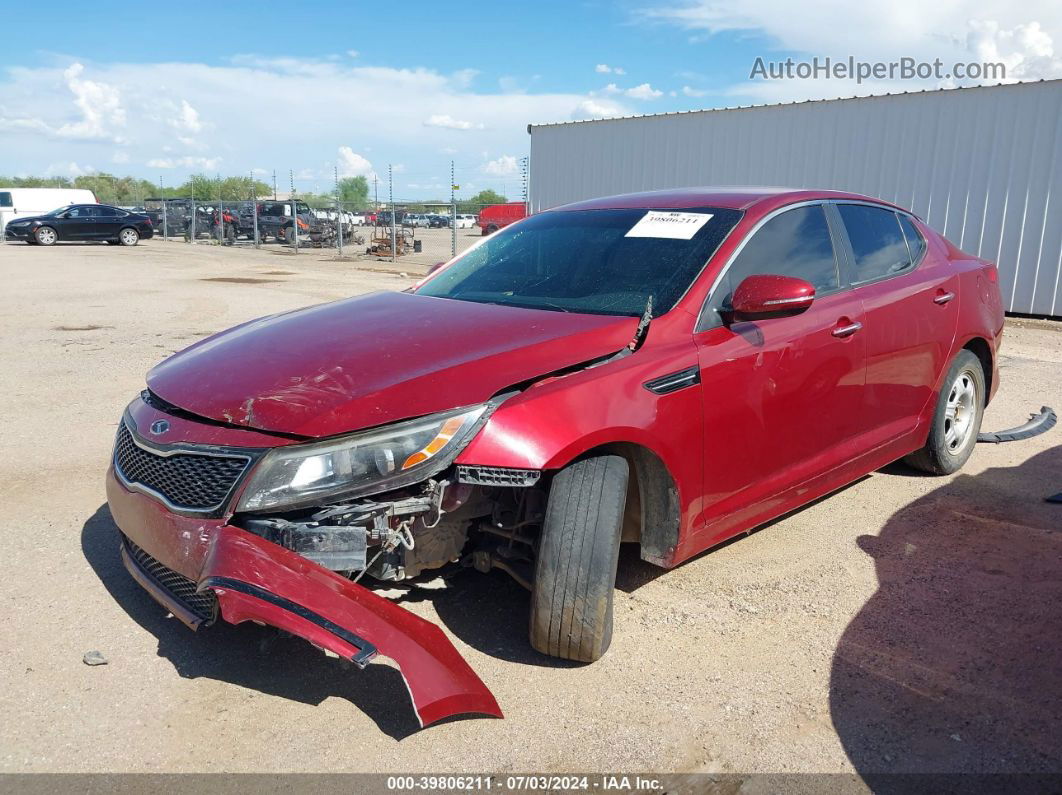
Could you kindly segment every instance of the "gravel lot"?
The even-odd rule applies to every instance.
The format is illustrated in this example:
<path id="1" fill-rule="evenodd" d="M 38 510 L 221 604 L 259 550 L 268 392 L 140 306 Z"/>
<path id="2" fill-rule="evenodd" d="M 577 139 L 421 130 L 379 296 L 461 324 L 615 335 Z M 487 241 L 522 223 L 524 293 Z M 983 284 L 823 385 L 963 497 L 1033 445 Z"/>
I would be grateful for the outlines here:
<path id="1" fill-rule="evenodd" d="M 102 481 L 118 418 L 153 363 L 203 336 L 256 316 L 372 290 L 405 288 L 410 278 L 366 269 L 382 264 L 334 262 L 331 252 L 235 249 L 152 241 L 130 250 L 94 245 L 0 247 L 3 396 L 0 471 L 4 485 L 3 538 L 0 771 L 600 771 L 838 771 L 1062 770 L 1062 508 L 1042 499 L 1062 490 L 1062 427 L 1025 442 L 979 448 L 963 473 L 951 478 L 922 477 L 895 464 L 781 521 L 666 573 L 643 564 L 627 549 L 621 561 L 615 640 L 605 660 L 590 666 L 565 665 L 533 653 L 526 642 L 527 594 L 503 575 L 462 574 L 446 588 L 422 591 L 409 608 L 440 623 L 500 701 L 506 720 L 464 719 L 419 731 L 399 674 L 385 663 L 357 672 L 307 645 L 254 626 L 220 626 L 194 635 L 162 611 L 122 569 Z M 1014 320 L 1004 339 L 1001 392 L 986 414 L 985 429 L 1010 428 L 1046 403 L 1062 411 L 1062 324 Z M 109 664 L 90 668 L 81 659 L 88 650 L 100 650 Z"/>

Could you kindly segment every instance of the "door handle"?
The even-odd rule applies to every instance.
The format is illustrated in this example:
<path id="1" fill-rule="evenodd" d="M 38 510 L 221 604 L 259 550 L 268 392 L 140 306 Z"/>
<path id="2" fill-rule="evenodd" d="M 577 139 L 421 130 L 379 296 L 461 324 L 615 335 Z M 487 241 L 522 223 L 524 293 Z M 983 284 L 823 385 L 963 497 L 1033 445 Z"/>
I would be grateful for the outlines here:
<path id="1" fill-rule="evenodd" d="M 846 325 L 837 327 L 832 331 L 832 335 L 839 338 L 849 337 L 858 331 L 863 327 L 861 322 L 854 322 Z"/>
<path id="2" fill-rule="evenodd" d="M 953 292 L 945 292 L 938 295 L 933 299 L 934 303 L 940 305 L 944 305 L 954 299 L 956 294 Z"/>

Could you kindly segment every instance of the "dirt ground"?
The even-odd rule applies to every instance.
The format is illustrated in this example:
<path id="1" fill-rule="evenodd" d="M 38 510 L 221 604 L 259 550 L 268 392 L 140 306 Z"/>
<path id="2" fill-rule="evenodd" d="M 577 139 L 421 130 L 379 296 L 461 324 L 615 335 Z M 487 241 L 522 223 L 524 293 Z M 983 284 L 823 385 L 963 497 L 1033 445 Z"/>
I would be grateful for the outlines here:
<path id="1" fill-rule="evenodd" d="M 250 625 L 190 633 L 133 583 L 119 562 L 116 533 L 104 500 L 103 478 L 117 421 L 154 363 L 203 336 L 257 316 L 371 290 L 405 288 L 410 279 L 331 260 L 331 252 L 234 249 L 152 241 L 131 250 L 95 245 L 0 247 L 0 371 L 3 375 L 0 447 L 2 570 L 0 581 L 0 771 L 396 771 L 455 772 L 601 771 L 817 772 L 1062 770 L 1062 508 L 1043 499 L 1062 490 L 1062 427 L 1025 442 L 980 446 L 961 475 L 932 479 L 893 464 L 833 496 L 667 573 L 642 563 L 627 549 L 621 558 L 614 644 L 605 659 L 588 667 L 561 663 L 531 652 L 526 639 L 527 594 L 503 575 L 466 574 L 406 601 L 412 611 L 438 621 L 497 697 L 506 719 L 467 719 L 419 730 L 400 676 L 384 663 L 359 672 L 297 640 Z M 1005 336 L 999 396 L 986 413 L 985 429 L 1010 428 L 1046 404 L 1062 410 L 1062 324 L 1012 320 Z M 88 650 L 100 650 L 109 664 L 90 668 L 81 659 Z"/>

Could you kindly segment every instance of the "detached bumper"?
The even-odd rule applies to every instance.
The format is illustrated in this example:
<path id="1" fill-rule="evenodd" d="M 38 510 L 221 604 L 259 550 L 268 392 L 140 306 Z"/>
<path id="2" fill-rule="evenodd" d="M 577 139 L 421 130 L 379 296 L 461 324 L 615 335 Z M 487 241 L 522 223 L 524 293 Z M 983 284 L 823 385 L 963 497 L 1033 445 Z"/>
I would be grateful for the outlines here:
<path id="1" fill-rule="evenodd" d="M 122 559 L 132 576 L 157 600 L 193 629 L 214 620 L 212 592 L 221 618 L 233 625 L 249 620 L 277 627 L 365 667 L 378 653 L 393 659 L 401 669 L 422 727 L 452 715 L 476 713 L 503 717 L 497 702 L 439 627 L 358 585 L 286 549 L 220 520 L 207 520 L 176 515 L 151 498 L 125 489 L 110 472 L 107 478 L 108 503 L 123 536 Z"/>

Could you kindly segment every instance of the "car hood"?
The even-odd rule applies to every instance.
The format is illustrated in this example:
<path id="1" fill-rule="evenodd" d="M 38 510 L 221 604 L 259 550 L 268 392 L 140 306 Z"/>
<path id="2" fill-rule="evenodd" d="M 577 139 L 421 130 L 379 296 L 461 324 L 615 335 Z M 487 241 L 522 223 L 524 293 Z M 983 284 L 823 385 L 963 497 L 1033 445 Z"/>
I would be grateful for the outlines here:
<path id="1" fill-rule="evenodd" d="M 637 322 L 634 318 L 568 313 L 491 305 L 393 292 L 379 292 L 258 319 L 197 342 L 156 366 L 148 375 L 148 387 L 163 400 L 201 417 L 267 431 L 313 437 L 329 436 L 486 401 L 506 388 L 616 351 L 630 340 Z"/>

